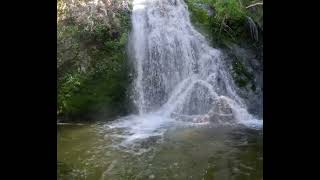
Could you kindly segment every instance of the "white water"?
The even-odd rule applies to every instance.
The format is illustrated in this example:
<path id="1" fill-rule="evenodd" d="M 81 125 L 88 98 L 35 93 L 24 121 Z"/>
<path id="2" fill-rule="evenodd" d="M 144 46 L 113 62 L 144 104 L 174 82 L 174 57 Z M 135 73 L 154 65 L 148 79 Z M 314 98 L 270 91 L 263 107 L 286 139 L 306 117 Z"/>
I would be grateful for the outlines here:
<path id="1" fill-rule="evenodd" d="M 133 6 L 132 23 L 133 27 L 132 36 L 132 46 L 136 72 L 135 89 L 135 103 L 140 114 L 119 119 L 107 127 L 114 129 L 124 129 L 125 134 L 121 136 L 123 140 L 120 145 L 127 145 L 136 140 L 159 135 L 163 133 L 166 126 L 170 126 L 178 122 L 178 117 L 189 117 L 188 123 L 193 123 L 194 118 L 205 116 L 209 117 L 208 113 L 215 108 L 219 101 L 224 100 L 232 110 L 233 119 L 235 124 L 243 124 L 249 127 L 262 127 L 262 121 L 255 118 L 247 112 L 246 106 L 236 92 L 236 87 L 233 82 L 223 63 L 223 55 L 219 50 L 209 47 L 204 37 L 193 28 L 190 22 L 188 10 L 183 0 L 133 0 Z"/>

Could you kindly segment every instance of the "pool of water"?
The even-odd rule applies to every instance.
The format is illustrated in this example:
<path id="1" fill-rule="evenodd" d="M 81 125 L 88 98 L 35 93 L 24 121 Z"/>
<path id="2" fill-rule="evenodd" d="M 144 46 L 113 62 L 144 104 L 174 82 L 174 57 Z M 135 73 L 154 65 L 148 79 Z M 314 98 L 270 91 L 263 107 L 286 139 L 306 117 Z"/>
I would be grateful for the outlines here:
<path id="1" fill-rule="evenodd" d="M 115 128 L 110 128 L 109 123 L 101 123 L 81 124 L 68 124 L 58 125 L 57 159 L 58 179 L 63 180 L 101 180 L 105 179 L 118 180 L 126 180 L 167 179 L 188 180 L 186 179 L 205 180 L 221 179 L 250 180 L 261 180 L 263 175 L 263 134 L 262 130 L 249 129 L 244 127 L 211 127 L 210 125 L 194 126 L 188 126 L 174 125 L 168 126 L 160 133 L 155 133 L 149 136 L 132 140 L 135 143 L 125 143 L 132 134 L 121 127 Z"/>

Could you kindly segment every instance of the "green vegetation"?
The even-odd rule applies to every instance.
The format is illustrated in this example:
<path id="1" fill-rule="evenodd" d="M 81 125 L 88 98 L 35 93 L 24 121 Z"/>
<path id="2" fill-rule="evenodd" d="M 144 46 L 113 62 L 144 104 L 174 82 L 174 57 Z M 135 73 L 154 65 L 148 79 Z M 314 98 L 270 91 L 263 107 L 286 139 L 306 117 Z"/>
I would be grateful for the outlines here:
<path id="1" fill-rule="evenodd" d="M 90 22 L 79 21 L 75 17 L 68 14 L 67 10 L 59 9 L 59 3 L 64 1 L 58 1 L 58 12 L 60 12 L 60 17 L 65 16 L 63 20 L 58 21 L 57 55 L 58 61 L 57 65 L 58 77 L 58 87 L 57 94 L 58 98 L 57 107 L 57 115 L 72 120 L 81 117 L 81 119 L 90 118 L 92 114 L 107 113 L 109 117 L 126 112 L 128 103 L 127 90 L 131 81 L 129 74 L 130 70 L 127 61 L 126 46 L 128 35 L 130 28 L 130 13 L 124 10 L 117 12 L 113 18 L 107 23 L 100 19 L 96 18 L 91 19 Z"/>
<path id="2" fill-rule="evenodd" d="M 250 10 L 252 8 L 246 8 L 247 6 L 256 2 L 256 1 L 249 0 L 243 1 L 245 0 L 188 0 L 187 3 L 189 10 L 191 14 L 191 21 L 198 27 L 203 31 L 210 37 L 212 41 L 219 43 L 219 45 L 226 45 L 229 43 L 238 43 L 241 41 L 250 39 L 254 40 L 250 31 L 252 30 L 249 24 L 248 18 L 254 19 L 253 20 L 256 24 L 258 28 L 262 29 L 262 8 L 256 9 L 254 11 Z"/>
<path id="3" fill-rule="evenodd" d="M 233 71 L 232 75 L 236 83 L 239 87 L 246 87 L 248 84 L 249 83 L 253 81 L 253 76 L 252 74 L 248 72 L 246 68 L 242 62 L 236 59 L 232 62 Z M 256 88 L 254 84 L 255 83 L 250 83 L 252 84 L 251 88 L 254 92 Z"/>
<path id="4" fill-rule="evenodd" d="M 249 83 L 251 84 L 251 90 L 255 91 L 256 89 L 253 79 L 254 79 L 253 74 L 249 73 L 246 67 L 243 63 L 243 60 L 232 52 L 232 44 L 244 45 L 254 50 L 258 56 L 262 56 L 262 50 L 263 40 L 262 36 L 263 32 L 263 11 L 262 6 L 256 3 L 263 1 L 249 0 L 188 0 L 187 3 L 192 23 L 202 31 L 204 35 L 208 38 L 213 45 L 226 49 L 232 57 L 232 75 L 235 82 L 240 88 L 246 88 Z M 247 7 L 251 5 L 254 6 Z"/>

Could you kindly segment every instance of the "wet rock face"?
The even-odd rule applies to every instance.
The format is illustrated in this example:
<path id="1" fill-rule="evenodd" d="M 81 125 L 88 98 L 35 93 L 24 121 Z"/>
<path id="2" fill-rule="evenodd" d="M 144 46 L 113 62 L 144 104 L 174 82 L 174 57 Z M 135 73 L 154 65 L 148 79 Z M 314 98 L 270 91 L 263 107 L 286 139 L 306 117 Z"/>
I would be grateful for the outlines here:
<path id="1" fill-rule="evenodd" d="M 222 123 L 220 124 L 228 123 L 232 123 L 234 120 L 234 118 L 232 110 L 229 104 L 223 99 L 219 99 L 214 105 L 213 107 L 208 114 L 209 118 L 209 121 L 212 123 Z"/>
<path id="2" fill-rule="evenodd" d="M 215 104 L 214 102 L 213 108 L 206 114 L 202 116 L 195 119 L 193 120 L 196 122 L 208 122 L 212 123 L 216 125 L 227 125 L 234 124 L 235 122 L 235 120 L 232 109 L 225 99 L 219 99 Z"/>
<path id="3" fill-rule="evenodd" d="M 252 79 L 248 81 L 248 84 L 244 87 L 239 87 L 237 90 L 238 95 L 244 100 L 247 106 L 250 113 L 259 117 L 263 117 L 263 97 L 262 99 L 263 93 L 263 56 L 258 51 L 254 50 L 247 45 L 241 45 L 231 44 L 228 50 L 225 50 L 225 54 L 227 54 L 225 61 L 228 67 L 230 67 L 230 72 L 232 72 L 232 61 L 236 59 L 240 61 L 245 67 L 246 71 L 252 75 Z"/>
<path id="4" fill-rule="evenodd" d="M 120 35 L 120 33 L 118 32 L 112 32 L 112 38 L 114 39 L 118 39 Z"/>

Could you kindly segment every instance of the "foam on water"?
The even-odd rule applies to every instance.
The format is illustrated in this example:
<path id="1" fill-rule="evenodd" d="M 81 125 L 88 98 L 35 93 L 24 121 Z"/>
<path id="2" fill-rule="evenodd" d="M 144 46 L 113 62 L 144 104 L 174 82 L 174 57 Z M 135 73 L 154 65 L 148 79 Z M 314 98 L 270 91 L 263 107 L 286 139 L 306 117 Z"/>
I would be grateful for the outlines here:
<path id="1" fill-rule="evenodd" d="M 119 133 L 123 134 L 119 137 L 124 138 L 120 145 L 125 145 L 131 142 L 137 141 L 143 139 L 153 136 L 158 136 L 162 135 L 166 127 L 170 126 L 170 124 L 174 123 L 174 120 L 168 117 L 162 116 L 160 114 L 156 113 L 148 113 L 150 114 L 138 115 L 133 115 L 121 118 L 109 124 L 106 124 L 106 127 L 110 129 L 117 129 L 120 131 L 115 131 L 116 135 L 116 136 L 120 134 Z"/>

